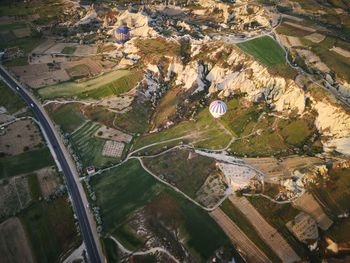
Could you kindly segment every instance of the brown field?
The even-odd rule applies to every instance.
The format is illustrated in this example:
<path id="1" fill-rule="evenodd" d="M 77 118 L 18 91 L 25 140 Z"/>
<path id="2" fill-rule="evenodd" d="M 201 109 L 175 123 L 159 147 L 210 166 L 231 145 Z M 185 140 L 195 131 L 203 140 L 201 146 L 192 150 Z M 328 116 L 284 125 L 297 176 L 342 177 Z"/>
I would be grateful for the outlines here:
<path id="1" fill-rule="evenodd" d="M 15 217 L 16 218 L 11 218 L 0 224 L 0 254 L 1 260 L 0 258 L 1 263 L 30 263 L 34 262 L 32 253 L 31 251 L 29 242 L 26 236 L 25 231 L 19 219 Z"/>
<path id="2" fill-rule="evenodd" d="M 293 156 L 279 160 L 275 158 L 265 157 L 267 158 L 244 158 L 244 161 L 263 172 L 266 176 L 267 179 L 273 177 L 290 177 L 293 170 L 302 168 L 310 165 L 323 163 L 323 160 L 316 157 L 306 157 Z"/>
<path id="3" fill-rule="evenodd" d="M 305 36 L 305 38 L 315 43 L 319 43 L 323 41 L 325 38 L 325 36 L 321 34 L 317 33 L 313 33 L 307 36 Z"/>
<path id="4" fill-rule="evenodd" d="M 39 128 L 39 127 L 30 120 L 22 120 L 11 124 L 6 127 L 4 135 L 0 135 L 0 152 L 4 152 L 5 154 L 12 155 L 16 155 L 32 149 L 39 144 L 43 142 Z"/>
<path id="5" fill-rule="evenodd" d="M 16 213 L 27 206 L 32 200 L 30 192 L 28 185 L 28 178 L 25 176 L 17 176 L 9 179 L 5 179 L 0 181 L 0 219 Z"/>
<path id="6" fill-rule="evenodd" d="M 304 25 L 297 24 L 292 22 L 283 22 L 286 24 L 296 28 L 299 29 L 310 32 L 315 32 L 316 30 L 314 28 L 308 27 Z"/>
<path id="7" fill-rule="evenodd" d="M 218 208 L 209 214 L 218 224 L 224 231 L 231 241 L 243 254 L 246 259 L 250 262 L 261 263 L 271 262 L 265 254 L 257 247 L 225 213 L 219 208 Z"/>
<path id="8" fill-rule="evenodd" d="M 47 197 L 54 192 L 57 188 L 60 182 L 59 183 L 59 178 L 54 168 L 50 167 L 46 168 L 44 168 L 40 170 L 36 171 L 37 176 L 40 186 L 41 191 L 44 198 Z"/>
<path id="9" fill-rule="evenodd" d="M 311 194 L 307 193 L 306 193 L 292 203 L 294 204 L 293 205 L 309 214 L 315 219 L 322 230 L 327 230 L 333 223 L 333 222 L 324 212 L 320 205 Z"/>
<path id="10" fill-rule="evenodd" d="M 284 262 L 288 262 L 292 263 L 301 259 L 299 257 L 293 249 L 277 230 L 271 226 L 259 212 L 255 208 L 245 197 L 238 197 L 231 195 L 229 199 L 247 218 L 252 224 L 255 228 L 261 237 L 276 253 L 282 260 Z"/>
<path id="11" fill-rule="evenodd" d="M 11 67 L 11 71 L 20 78 L 20 80 L 28 85 L 33 88 L 39 88 L 44 86 L 51 85 L 64 81 L 68 81 L 70 78 L 66 71 L 62 69 L 57 69 L 51 70 L 47 64 L 30 64 L 32 65 Z"/>
<path id="12" fill-rule="evenodd" d="M 95 136 L 97 137 L 114 141 L 123 142 L 129 143 L 132 139 L 132 136 L 121 131 L 113 128 L 110 128 L 106 126 L 102 126 L 96 131 Z"/>

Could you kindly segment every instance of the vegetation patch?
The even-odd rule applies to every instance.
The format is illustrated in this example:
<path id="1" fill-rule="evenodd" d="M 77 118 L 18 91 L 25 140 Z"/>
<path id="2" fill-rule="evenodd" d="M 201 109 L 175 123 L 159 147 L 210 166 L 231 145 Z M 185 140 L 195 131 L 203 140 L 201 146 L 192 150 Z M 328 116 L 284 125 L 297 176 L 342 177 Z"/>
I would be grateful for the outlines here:
<path id="1" fill-rule="evenodd" d="M 263 64 L 268 66 L 272 66 L 285 63 L 285 54 L 282 48 L 278 44 L 278 43 L 269 36 L 262 37 L 247 41 L 246 42 L 237 44 L 237 46 L 247 53 L 254 57 Z"/>
<path id="2" fill-rule="evenodd" d="M 149 130 L 149 122 L 152 112 L 151 103 L 146 101 L 147 102 L 140 103 L 142 102 L 134 102 L 132 105 L 132 109 L 122 114 L 118 114 L 115 118 L 114 124 L 118 127 L 122 129 L 131 133 L 143 133 Z"/>
<path id="3" fill-rule="evenodd" d="M 144 207 L 148 210 L 153 217 L 157 216 L 162 220 L 170 224 L 177 223 L 180 228 L 187 245 L 193 253 L 199 257 L 199 261 L 203 262 L 209 259 L 218 248 L 230 244 L 228 239 L 220 228 L 210 216 L 205 211 L 186 200 L 181 196 L 160 183 L 150 175 L 142 169 L 140 163 L 136 160 L 131 160 L 117 168 L 106 172 L 101 176 L 91 178 L 91 183 L 96 194 L 97 199 L 96 203 L 100 208 L 104 232 L 114 235 L 118 240 L 118 229 L 129 222 L 129 216 Z M 172 208 L 176 204 L 180 209 Z"/>
<path id="4" fill-rule="evenodd" d="M 76 129 L 82 125 L 83 125 L 86 120 L 80 109 L 80 104 L 68 103 L 70 104 L 66 104 L 60 105 L 54 109 L 49 109 L 49 114 L 56 124 L 59 125 L 62 130 L 66 133 L 71 133 L 76 130 Z"/>
<path id="5" fill-rule="evenodd" d="M 80 157 L 83 167 L 87 167 L 92 165 L 97 167 L 101 167 L 106 165 L 110 165 L 114 163 L 119 162 L 119 159 L 117 158 L 106 157 L 102 155 L 102 151 L 106 140 L 99 138 L 95 137 L 94 135 L 101 126 L 99 124 L 92 122 L 86 122 L 82 127 L 69 137 L 76 154 Z"/>
<path id="6" fill-rule="evenodd" d="M 132 80 L 135 76 L 132 75 L 130 71 L 126 70 L 120 70 L 107 73 L 99 77 L 95 78 L 82 82 L 68 82 L 50 86 L 43 88 L 38 91 L 40 96 L 45 99 L 50 99 L 60 97 L 72 97 L 77 96 L 81 98 L 94 98 L 96 99 L 111 95 L 117 95 L 125 92 L 131 89 L 133 82 L 127 82 Z"/>
<path id="7" fill-rule="evenodd" d="M 0 81 L 0 95 L 1 93 L 0 100 L 0 105 L 4 107 L 5 107 L 8 112 L 8 113 L 12 114 L 27 106 L 26 105 L 25 102 L 18 96 L 2 81 Z"/>
<path id="8" fill-rule="evenodd" d="M 209 175 L 216 172 L 216 163 L 214 159 L 194 153 L 194 152 L 182 149 L 183 150 L 173 150 L 171 151 L 153 158 L 144 158 L 143 161 L 146 166 L 154 173 L 166 181 L 175 186 L 188 195 L 193 198 L 195 198 L 197 192 L 204 183 Z"/>
<path id="9" fill-rule="evenodd" d="M 66 46 L 66 48 L 65 46 L 61 52 L 63 54 L 71 55 L 72 54 L 76 51 L 76 47 L 74 47 Z"/>
<path id="10" fill-rule="evenodd" d="M 206 108 L 200 111 L 196 116 L 194 121 L 184 121 L 170 128 L 157 133 L 148 134 L 136 139 L 134 146 L 134 150 L 150 144 L 164 141 L 174 139 L 178 139 L 177 142 L 193 143 L 196 147 L 201 148 L 220 149 L 225 147 L 229 143 L 231 139 L 231 135 L 222 127 L 219 121 L 215 119 L 210 115 L 209 110 Z M 159 149 L 167 145 L 165 144 L 160 144 Z"/>
<path id="11" fill-rule="evenodd" d="M 15 156 L 11 156 L 0 158 L 0 178 L 4 178 L 17 175 L 19 174 L 28 173 L 42 168 L 54 165 L 54 161 L 52 157 L 49 149 L 47 147 L 39 149 L 25 152 L 21 154 Z"/>
<path id="12" fill-rule="evenodd" d="M 64 196 L 49 203 L 43 201 L 36 203 L 25 210 L 19 216 L 26 229 L 30 239 L 32 248 L 37 262 L 57 262 L 62 253 L 76 246 L 78 241 L 75 223 L 74 224 L 73 212 Z"/>
<path id="13" fill-rule="evenodd" d="M 109 238 L 101 238 L 103 247 L 107 260 L 107 262 L 112 263 L 118 263 L 120 262 L 120 258 L 119 253 L 118 254 L 119 249 L 118 245 L 112 240 Z"/>

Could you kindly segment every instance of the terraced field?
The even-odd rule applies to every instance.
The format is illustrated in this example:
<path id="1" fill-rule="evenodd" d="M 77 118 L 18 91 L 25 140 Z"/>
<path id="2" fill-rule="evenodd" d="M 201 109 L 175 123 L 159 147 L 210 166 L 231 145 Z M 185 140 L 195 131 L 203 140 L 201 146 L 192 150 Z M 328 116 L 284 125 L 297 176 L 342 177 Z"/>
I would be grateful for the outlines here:
<path id="1" fill-rule="evenodd" d="M 93 165 L 99 167 L 110 164 L 120 161 L 118 158 L 111 158 L 102 156 L 102 152 L 105 141 L 104 139 L 98 138 L 94 136 L 97 130 L 101 127 L 99 124 L 92 122 L 87 122 L 76 132 L 70 137 L 73 147 L 76 152 L 80 158 L 84 167 Z"/>
<path id="2" fill-rule="evenodd" d="M 39 90 L 39 94 L 42 98 L 47 99 L 62 97 L 77 97 L 86 99 L 87 98 L 99 99 L 107 96 L 114 95 L 118 95 L 126 92 L 133 88 L 142 77 L 142 73 L 137 71 L 133 72 L 128 70 L 117 70 L 105 74 L 99 77 L 95 78 L 82 82 L 68 82 L 50 86 L 43 88 Z"/>

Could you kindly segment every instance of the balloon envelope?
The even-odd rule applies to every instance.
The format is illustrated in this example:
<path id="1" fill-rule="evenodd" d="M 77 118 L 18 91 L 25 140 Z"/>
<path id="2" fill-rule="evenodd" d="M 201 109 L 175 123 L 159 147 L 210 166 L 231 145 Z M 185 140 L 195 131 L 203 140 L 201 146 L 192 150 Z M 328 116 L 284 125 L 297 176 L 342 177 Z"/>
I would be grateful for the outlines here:
<path id="1" fill-rule="evenodd" d="M 210 104 L 209 109 L 210 112 L 214 118 L 218 118 L 224 115 L 227 111 L 227 106 L 224 102 L 219 100 L 215 100 Z"/>

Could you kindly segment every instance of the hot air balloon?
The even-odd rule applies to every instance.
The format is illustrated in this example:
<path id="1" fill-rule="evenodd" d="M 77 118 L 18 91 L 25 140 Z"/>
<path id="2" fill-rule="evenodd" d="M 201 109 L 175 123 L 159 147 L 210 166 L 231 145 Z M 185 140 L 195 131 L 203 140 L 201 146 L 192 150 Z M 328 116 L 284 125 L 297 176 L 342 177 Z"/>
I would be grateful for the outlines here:
<path id="1" fill-rule="evenodd" d="M 123 44 L 130 40 L 130 29 L 126 26 L 124 25 L 116 29 L 114 34 L 116 39 L 116 42 L 120 44 Z"/>
<path id="2" fill-rule="evenodd" d="M 227 111 L 227 106 L 223 101 L 219 100 L 215 100 L 210 104 L 209 109 L 210 112 L 214 118 L 218 118 L 224 115 Z"/>

